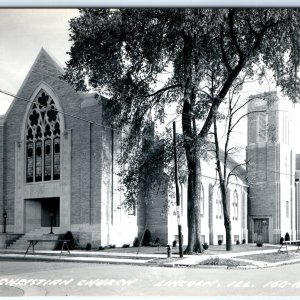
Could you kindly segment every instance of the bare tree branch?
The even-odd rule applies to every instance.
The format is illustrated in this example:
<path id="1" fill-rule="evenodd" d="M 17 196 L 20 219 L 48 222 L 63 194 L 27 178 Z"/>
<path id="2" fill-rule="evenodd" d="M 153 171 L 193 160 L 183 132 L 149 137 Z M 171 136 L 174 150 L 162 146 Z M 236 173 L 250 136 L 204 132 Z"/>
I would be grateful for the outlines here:
<path id="1" fill-rule="evenodd" d="M 234 128 L 241 120 L 242 119 L 246 116 L 251 115 L 249 114 L 259 113 L 266 112 L 266 110 L 257 110 L 249 112 L 248 112 L 243 115 L 231 126 L 230 131 L 231 131 L 231 133 Z"/>
<path id="2" fill-rule="evenodd" d="M 163 93 L 168 90 L 178 87 L 180 87 L 180 84 L 177 84 L 170 86 L 162 88 L 163 89 L 158 90 L 152 94 L 145 95 L 144 97 L 152 97 L 157 95 L 158 94 Z"/>
<path id="3" fill-rule="evenodd" d="M 229 178 L 232 176 L 238 176 L 238 174 L 234 173 L 237 169 L 243 166 L 247 165 L 247 162 L 239 164 L 238 164 L 228 173 L 227 180 L 227 186 L 229 182 Z"/>

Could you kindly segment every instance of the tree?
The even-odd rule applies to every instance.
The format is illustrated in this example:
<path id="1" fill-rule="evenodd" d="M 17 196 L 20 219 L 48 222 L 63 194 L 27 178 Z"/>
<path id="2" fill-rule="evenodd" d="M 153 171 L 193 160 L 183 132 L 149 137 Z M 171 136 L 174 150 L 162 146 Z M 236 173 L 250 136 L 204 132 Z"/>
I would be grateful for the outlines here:
<path id="1" fill-rule="evenodd" d="M 221 114 L 220 120 L 226 119 L 224 134 L 220 137 L 218 127 L 218 114 L 214 118 L 214 128 L 213 132 L 214 142 L 214 148 L 216 163 L 216 168 L 218 176 L 222 201 L 224 224 L 226 235 L 226 250 L 228 251 L 232 250 L 232 241 L 230 211 L 230 207 L 228 204 L 228 196 L 229 190 L 228 186 L 230 182 L 231 177 L 239 177 L 243 173 L 241 168 L 247 166 L 248 162 L 238 163 L 231 158 L 236 154 L 239 153 L 241 149 L 236 144 L 232 147 L 230 143 L 232 135 L 242 120 L 252 114 L 265 113 L 267 109 L 258 109 L 245 112 L 245 109 L 250 102 L 258 100 L 263 101 L 269 106 L 275 101 L 274 94 L 269 92 L 255 95 L 252 95 L 245 100 L 239 96 L 240 87 L 244 85 L 246 81 L 245 78 L 243 78 L 233 86 L 228 94 L 225 112 Z M 245 176 L 244 180 L 247 180 L 249 185 L 251 184 L 250 180 Z M 271 128 L 268 133 L 269 135 L 273 134 Z"/>
<path id="2" fill-rule="evenodd" d="M 79 90 L 93 89 L 110 98 L 110 106 L 117 117 L 118 124 L 129 125 L 130 129 L 125 148 L 128 150 L 136 145 L 145 121 L 150 115 L 163 122 L 165 118 L 167 105 L 174 103 L 182 116 L 182 127 L 188 175 L 188 246 L 185 253 L 202 252 L 200 236 L 200 195 L 201 175 L 200 152 L 205 142 L 217 111 L 235 81 L 242 75 L 252 76 L 255 62 L 262 65 L 262 70 L 268 67 L 274 74 L 278 84 L 290 98 L 296 101 L 299 87 L 297 74 L 299 59 L 299 36 L 298 31 L 300 19 L 299 9 L 233 9 L 88 9 L 80 10 L 80 16 L 70 20 L 70 37 L 73 44 L 70 51 L 70 59 L 67 63 L 65 78 Z"/>

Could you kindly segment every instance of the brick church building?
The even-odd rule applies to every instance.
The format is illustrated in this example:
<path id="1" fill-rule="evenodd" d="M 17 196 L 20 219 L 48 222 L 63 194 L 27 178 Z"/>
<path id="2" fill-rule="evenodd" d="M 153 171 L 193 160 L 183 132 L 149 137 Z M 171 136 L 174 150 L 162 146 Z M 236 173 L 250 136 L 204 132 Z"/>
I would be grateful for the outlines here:
<path id="1" fill-rule="evenodd" d="M 57 234 L 62 234 L 69 230 L 77 234 L 80 244 L 84 245 L 88 242 L 107 245 L 117 243 L 121 244 L 133 240 L 137 233 L 135 216 L 123 210 L 120 205 L 121 199 L 114 167 L 116 162 L 114 156 L 118 143 L 118 135 L 113 133 L 110 126 L 105 124 L 105 111 L 102 99 L 96 99 L 93 94 L 78 93 L 60 78 L 63 69 L 42 49 L 29 72 L 5 116 L 0 118 L 0 214 L 6 213 L 7 217 L 6 232 L 13 234 L 41 235 L 49 232 L 52 218 L 53 231 Z"/>
<path id="2" fill-rule="evenodd" d="M 278 243 L 281 237 L 284 237 L 287 232 L 292 240 L 300 239 L 299 190 L 298 186 L 300 174 L 300 157 L 294 153 L 294 142 L 296 137 L 294 133 L 295 126 L 293 124 L 294 105 L 287 99 L 280 97 L 274 92 L 267 95 L 267 99 L 264 99 L 266 95 L 259 97 L 248 105 L 248 112 L 250 112 L 248 119 L 248 137 L 247 154 L 248 166 L 249 202 L 248 219 L 249 241 L 254 242 L 259 239 L 269 243 Z"/>
<path id="3" fill-rule="evenodd" d="M 95 94 L 78 92 L 59 78 L 63 71 L 60 65 L 42 48 L 34 63 L 6 114 L 0 117 L 0 216 L 6 216 L 0 222 L 0 230 L 6 234 L 0 234 L 0 247 L 5 245 L 5 240 L 16 241 L 15 246 L 33 236 L 49 235 L 51 225 L 56 236 L 71 230 L 80 246 L 84 247 L 89 242 L 94 247 L 98 246 L 132 244 L 136 236 L 141 238 L 145 229 L 149 229 L 154 239 L 158 237 L 163 245 L 178 239 L 177 226 L 176 207 L 171 205 L 167 212 L 165 208 L 169 195 L 167 186 L 162 184 L 159 192 L 149 196 L 147 204 L 127 209 L 122 206 L 124 198 L 121 192 L 117 175 L 118 167 L 116 160 L 122 136 L 106 123 L 106 107 L 105 98 L 96 98 Z M 248 123 L 248 137 L 247 156 L 250 162 L 247 174 L 257 179 L 249 185 L 246 181 L 246 170 L 240 168 L 239 175 L 229 183 L 228 198 L 229 212 L 232 223 L 232 231 L 233 241 L 255 242 L 258 238 L 271 243 L 279 242 L 279 237 L 288 232 L 295 238 L 299 229 L 298 205 L 295 199 L 295 157 L 289 142 L 291 138 L 286 135 L 291 125 L 289 112 L 281 111 L 277 107 L 262 114 L 253 114 Z M 225 240 L 225 233 L 221 197 L 214 162 L 203 161 L 203 175 L 201 191 L 201 213 L 202 241 L 211 244 L 217 244 L 219 240 Z M 184 244 L 187 244 L 187 192 L 185 184 L 181 184 L 180 189 L 182 202 L 181 209 Z M 276 139 L 271 140 L 266 131 L 260 131 L 268 124 L 274 124 Z M 232 160 L 228 168 L 232 168 L 237 164 Z M 265 105 L 260 102 L 254 105 Z"/>

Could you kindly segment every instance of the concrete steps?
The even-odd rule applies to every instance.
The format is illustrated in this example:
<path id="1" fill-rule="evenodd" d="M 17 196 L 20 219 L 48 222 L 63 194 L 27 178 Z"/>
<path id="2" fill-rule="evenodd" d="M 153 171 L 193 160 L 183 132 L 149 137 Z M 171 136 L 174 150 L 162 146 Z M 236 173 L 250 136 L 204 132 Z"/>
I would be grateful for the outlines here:
<path id="1" fill-rule="evenodd" d="M 35 245 L 35 249 L 38 250 L 54 250 L 56 247 L 58 242 L 56 241 L 63 237 L 59 234 L 49 234 L 50 229 L 46 228 L 40 228 L 42 229 L 37 229 L 23 235 L 11 244 L 7 249 L 14 250 L 26 250 L 29 244 L 28 240 L 32 239 L 45 240 L 53 240 L 53 242 L 39 242 Z"/>

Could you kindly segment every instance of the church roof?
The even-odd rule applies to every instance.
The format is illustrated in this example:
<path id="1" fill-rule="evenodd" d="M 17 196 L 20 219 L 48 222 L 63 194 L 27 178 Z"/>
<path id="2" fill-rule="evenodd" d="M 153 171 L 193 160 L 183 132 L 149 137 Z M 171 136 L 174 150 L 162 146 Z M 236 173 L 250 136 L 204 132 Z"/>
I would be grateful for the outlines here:
<path id="1" fill-rule="evenodd" d="M 36 77 L 41 82 L 53 82 L 59 80 L 60 76 L 64 74 L 63 66 L 52 56 L 43 48 L 41 48 L 34 62 L 26 76 L 23 82 L 16 95 L 18 97 L 22 97 L 22 92 L 26 86 L 30 86 L 33 77 L 36 82 Z M 5 119 L 7 117 L 15 103 L 17 99 L 15 98 L 11 104 L 5 115 Z M 83 100 L 85 96 L 83 92 L 76 92 L 82 99 Z"/>
<path id="2" fill-rule="evenodd" d="M 248 184 L 247 181 L 247 175 L 246 171 L 245 164 L 240 163 L 238 162 L 234 159 L 232 154 L 229 154 L 227 158 L 227 167 L 229 172 L 233 172 L 231 173 L 236 176 L 246 185 Z M 223 149 L 219 149 L 220 157 L 221 164 L 223 164 L 224 159 L 224 155 L 225 153 Z M 212 149 L 207 151 L 209 151 L 209 155 L 214 161 L 216 158 L 216 154 L 214 150 Z"/>
<path id="3" fill-rule="evenodd" d="M 44 76 L 54 76 L 58 77 L 58 76 L 63 74 L 64 72 L 62 65 L 54 58 L 51 55 L 50 57 L 49 53 L 43 48 L 42 47 L 38 55 L 23 82 L 19 90 L 20 91 L 27 82 L 28 79 L 32 73 L 40 73 L 42 80 Z M 47 68 L 44 67 L 47 66 Z"/>

